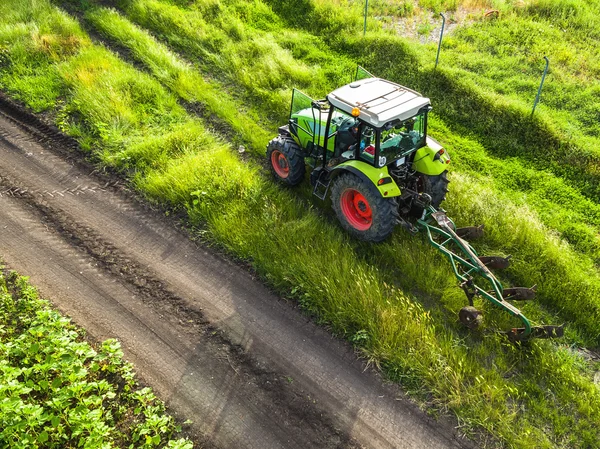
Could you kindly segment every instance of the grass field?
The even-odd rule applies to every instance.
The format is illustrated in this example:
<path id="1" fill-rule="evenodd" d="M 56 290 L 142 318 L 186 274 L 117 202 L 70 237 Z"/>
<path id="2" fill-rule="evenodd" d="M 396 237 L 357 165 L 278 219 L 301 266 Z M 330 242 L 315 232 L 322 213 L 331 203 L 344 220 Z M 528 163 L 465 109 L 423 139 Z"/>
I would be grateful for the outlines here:
<path id="1" fill-rule="evenodd" d="M 349 339 L 390 378 L 399 382 L 430 411 L 457 415 L 462 430 L 491 447 L 599 447 L 600 391 L 591 378 L 598 366 L 578 353 L 579 346 L 597 350 L 600 342 L 600 218 L 596 122 L 585 118 L 594 115 L 594 64 L 574 66 L 570 57 L 552 67 L 541 104 L 533 119 L 529 117 L 539 71 L 538 53 L 552 48 L 554 24 L 549 20 L 555 4 L 564 9 L 564 29 L 573 30 L 573 45 L 562 50 L 597 58 L 590 40 L 598 2 L 568 10 L 568 2 L 529 2 L 518 8 L 504 2 L 498 20 L 477 19 L 446 38 L 441 66 L 434 70 L 435 45 L 412 43 L 380 29 L 385 21 L 370 20 L 367 35 L 363 38 L 360 2 L 301 1 L 297 2 L 219 0 L 203 1 L 132 0 L 96 3 L 92 2 L 9 1 L 0 6 L 0 86 L 35 111 L 45 111 L 99 163 L 119 169 L 150 200 L 188 213 L 190 226 L 201 225 L 207 237 L 253 265 L 268 283 L 297 302 L 336 333 Z M 411 238 L 401 229 L 384 245 L 358 243 L 345 236 L 329 212 L 310 198 L 309 188 L 284 189 L 272 182 L 261 165 L 267 141 L 286 120 L 291 87 L 298 87 L 317 98 L 349 79 L 358 62 L 377 74 L 421 90 L 435 104 L 431 132 L 453 155 L 451 194 L 444 206 L 459 224 L 485 223 L 487 233 L 480 252 L 513 254 L 513 264 L 503 280 L 519 285 L 539 284 L 538 300 L 523 307 L 528 317 L 540 322 L 568 323 L 566 337 L 560 341 L 535 341 L 525 347 L 514 347 L 491 330 L 511 326 L 510 319 L 483 305 L 486 321 L 482 332 L 468 332 L 457 323 L 456 313 L 466 302 L 446 263 L 422 238 Z M 424 11 L 470 4 L 474 11 L 495 4 L 436 2 L 420 2 Z M 398 13 L 387 3 L 369 2 L 392 21 Z M 242 143 L 252 156 L 242 160 L 235 151 Z M 535 43 L 523 38 L 536 25 Z M 500 41 L 508 47 L 494 55 Z"/>

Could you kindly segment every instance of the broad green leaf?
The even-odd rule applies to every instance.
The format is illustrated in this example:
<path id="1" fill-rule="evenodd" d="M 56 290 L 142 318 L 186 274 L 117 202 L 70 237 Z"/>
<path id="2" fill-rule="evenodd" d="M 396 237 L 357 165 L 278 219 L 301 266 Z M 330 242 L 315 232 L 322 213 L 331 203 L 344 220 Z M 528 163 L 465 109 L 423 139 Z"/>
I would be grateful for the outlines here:
<path id="1" fill-rule="evenodd" d="M 45 443 L 48 439 L 49 437 L 47 432 L 45 430 L 38 435 L 38 441 L 41 443 Z"/>

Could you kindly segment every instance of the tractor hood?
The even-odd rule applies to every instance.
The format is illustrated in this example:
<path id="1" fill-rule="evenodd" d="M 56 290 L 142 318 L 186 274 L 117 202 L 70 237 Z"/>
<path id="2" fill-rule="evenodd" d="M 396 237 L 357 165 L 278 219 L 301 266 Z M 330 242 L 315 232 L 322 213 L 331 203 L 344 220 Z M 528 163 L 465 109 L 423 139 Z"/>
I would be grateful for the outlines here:
<path id="1" fill-rule="evenodd" d="M 359 118 L 374 127 L 379 128 L 389 121 L 397 119 L 403 121 L 414 116 L 424 107 L 430 105 L 430 100 L 410 89 L 392 82 L 378 78 L 367 78 L 346 85 L 335 90 L 327 96 L 328 101 L 334 106 L 350 114 L 355 107 L 360 111 Z"/>

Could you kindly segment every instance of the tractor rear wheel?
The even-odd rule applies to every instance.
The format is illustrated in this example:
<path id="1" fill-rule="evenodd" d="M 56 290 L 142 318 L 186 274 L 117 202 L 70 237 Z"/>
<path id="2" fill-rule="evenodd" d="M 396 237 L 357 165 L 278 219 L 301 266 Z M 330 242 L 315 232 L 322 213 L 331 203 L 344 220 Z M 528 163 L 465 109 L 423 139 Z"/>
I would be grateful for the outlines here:
<path id="1" fill-rule="evenodd" d="M 283 183 L 287 184 L 291 186 L 299 184 L 303 180 L 305 173 L 305 164 L 301 149 L 294 140 L 289 137 L 280 135 L 270 141 L 267 147 L 267 158 L 271 169 L 276 179 Z"/>
<path id="2" fill-rule="evenodd" d="M 395 198 L 383 198 L 374 185 L 350 173 L 344 173 L 335 179 L 331 193 L 332 206 L 343 228 L 351 234 L 362 240 L 374 242 L 381 242 L 390 235 L 394 228 L 398 214 L 398 205 Z"/>
<path id="3" fill-rule="evenodd" d="M 420 190 L 421 193 L 426 193 L 430 195 L 432 199 L 431 205 L 437 209 L 438 209 L 440 205 L 445 199 L 446 193 L 448 193 L 448 187 L 449 181 L 447 177 L 447 170 L 438 175 L 434 176 L 421 174 L 419 178 Z"/>

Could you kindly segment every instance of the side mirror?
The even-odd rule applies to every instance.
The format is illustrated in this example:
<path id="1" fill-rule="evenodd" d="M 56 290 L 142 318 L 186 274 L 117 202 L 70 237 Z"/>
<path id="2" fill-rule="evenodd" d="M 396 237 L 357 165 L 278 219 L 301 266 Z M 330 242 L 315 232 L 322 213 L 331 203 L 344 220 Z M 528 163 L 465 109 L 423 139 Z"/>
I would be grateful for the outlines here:
<path id="1" fill-rule="evenodd" d="M 329 108 L 329 104 L 327 100 L 325 99 L 323 100 L 313 100 L 311 103 L 312 108 L 319 109 L 317 110 L 327 109 Z"/>

